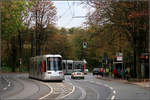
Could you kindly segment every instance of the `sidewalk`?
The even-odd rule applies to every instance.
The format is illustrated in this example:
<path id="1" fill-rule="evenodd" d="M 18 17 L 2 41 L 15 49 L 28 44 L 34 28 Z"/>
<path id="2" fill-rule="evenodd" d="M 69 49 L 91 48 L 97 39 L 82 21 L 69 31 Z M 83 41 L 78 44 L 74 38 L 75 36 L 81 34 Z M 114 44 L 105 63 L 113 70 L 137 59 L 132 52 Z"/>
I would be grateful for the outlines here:
<path id="1" fill-rule="evenodd" d="M 150 81 L 144 82 L 129 82 L 128 80 L 118 79 L 111 78 L 107 77 L 96 76 L 97 79 L 100 79 L 110 81 L 114 81 L 128 84 L 132 84 L 140 86 L 144 88 L 150 88 Z"/>

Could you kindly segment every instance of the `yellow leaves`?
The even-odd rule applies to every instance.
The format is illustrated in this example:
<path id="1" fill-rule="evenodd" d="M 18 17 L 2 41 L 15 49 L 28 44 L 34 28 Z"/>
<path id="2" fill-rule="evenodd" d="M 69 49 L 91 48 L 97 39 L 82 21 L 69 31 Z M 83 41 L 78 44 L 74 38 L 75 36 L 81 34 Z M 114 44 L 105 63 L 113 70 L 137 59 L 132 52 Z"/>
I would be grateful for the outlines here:
<path id="1" fill-rule="evenodd" d="M 13 9 L 17 9 L 19 7 L 15 4 L 13 5 L 11 5 L 12 10 Z"/>
<path id="2" fill-rule="evenodd" d="M 11 18 L 10 12 L 9 14 L 8 12 L 5 16 L 7 19 Z"/>

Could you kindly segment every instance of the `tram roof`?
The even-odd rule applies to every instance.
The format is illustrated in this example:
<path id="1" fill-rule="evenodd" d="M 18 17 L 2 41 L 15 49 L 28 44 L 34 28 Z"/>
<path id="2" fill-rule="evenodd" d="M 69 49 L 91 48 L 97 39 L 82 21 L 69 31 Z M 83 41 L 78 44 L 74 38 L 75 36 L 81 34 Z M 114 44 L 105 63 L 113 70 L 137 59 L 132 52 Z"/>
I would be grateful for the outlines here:
<path id="1" fill-rule="evenodd" d="M 47 54 L 47 55 L 35 56 L 36 57 L 63 57 L 61 55 L 57 54 Z M 34 58 L 34 57 L 33 56 L 33 58 Z"/>
<path id="2" fill-rule="evenodd" d="M 64 62 L 73 62 L 73 60 L 61 60 Z"/>

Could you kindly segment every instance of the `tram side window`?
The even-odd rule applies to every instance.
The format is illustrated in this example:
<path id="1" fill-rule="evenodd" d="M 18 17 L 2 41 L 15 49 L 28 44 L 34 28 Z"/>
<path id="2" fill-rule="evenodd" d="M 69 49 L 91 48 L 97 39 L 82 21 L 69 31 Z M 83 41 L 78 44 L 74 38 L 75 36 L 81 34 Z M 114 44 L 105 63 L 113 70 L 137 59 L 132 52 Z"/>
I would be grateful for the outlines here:
<path id="1" fill-rule="evenodd" d="M 66 68 L 64 61 L 63 63 L 62 66 L 63 64 L 63 69 L 67 69 Z"/>
<path id="2" fill-rule="evenodd" d="M 47 70 L 50 70 L 50 59 L 48 57 L 47 62 Z"/>
<path id="3" fill-rule="evenodd" d="M 80 69 L 81 68 L 81 64 L 76 64 L 76 69 Z"/>
<path id="4" fill-rule="evenodd" d="M 68 65 L 68 69 L 72 69 L 72 64 L 69 63 Z"/>

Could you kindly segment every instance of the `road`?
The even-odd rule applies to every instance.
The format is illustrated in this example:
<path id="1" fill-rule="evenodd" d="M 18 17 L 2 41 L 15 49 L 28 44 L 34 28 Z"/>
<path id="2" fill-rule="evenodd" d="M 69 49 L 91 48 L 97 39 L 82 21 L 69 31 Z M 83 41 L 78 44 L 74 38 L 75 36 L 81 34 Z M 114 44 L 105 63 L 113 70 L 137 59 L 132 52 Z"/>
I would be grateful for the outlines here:
<path id="1" fill-rule="evenodd" d="M 40 99 L 38 100 L 47 99 L 53 99 L 51 100 L 58 99 L 71 99 L 94 100 L 119 99 L 123 100 L 127 99 L 132 100 L 134 99 L 139 100 L 150 100 L 150 94 L 149 89 L 144 88 L 134 85 L 130 84 L 126 84 L 112 81 L 107 81 L 94 78 L 97 77 L 90 74 L 86 75 L 84 80 L 79 80 L 71 79 L 69 75 L 67 75 L 65 76 L 65 80 L 62 82 L 43 82 L 36 80 L 30 79 L 28 78 L 28 74 L 1 74 L 0 77 L 0 98 L 3 99 Z"/>

